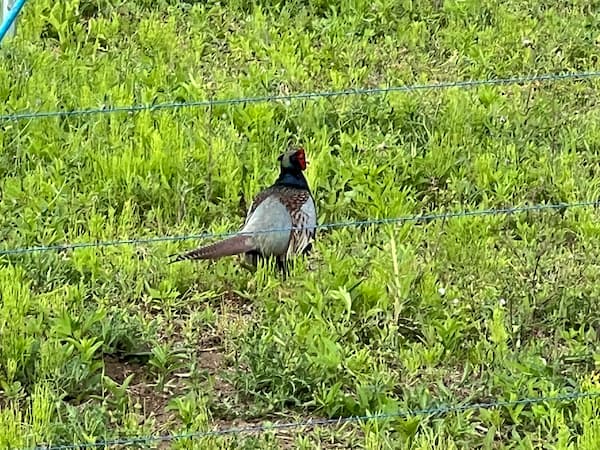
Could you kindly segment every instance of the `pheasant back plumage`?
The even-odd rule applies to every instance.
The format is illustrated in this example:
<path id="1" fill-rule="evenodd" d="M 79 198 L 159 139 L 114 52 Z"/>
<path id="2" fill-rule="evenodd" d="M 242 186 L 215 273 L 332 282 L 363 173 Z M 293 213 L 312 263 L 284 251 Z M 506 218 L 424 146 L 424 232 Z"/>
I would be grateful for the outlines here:
<path id="1" fill-rule="evenodd" d="M 256 211 L 259 206 L 267 199 L 274 200 L 284 206 L 290 218 L 291 224 L 291 230 L 285 254 L 279 256 L 288 258 L 295 255 L 306 253 L 310 248 L 316 234 L 316 210 L 313 198 L 309 190 L 286 186 L 275 185 L 257 194 L 247 214 L 245 224 L 247 225 L 250 219 Z"/>

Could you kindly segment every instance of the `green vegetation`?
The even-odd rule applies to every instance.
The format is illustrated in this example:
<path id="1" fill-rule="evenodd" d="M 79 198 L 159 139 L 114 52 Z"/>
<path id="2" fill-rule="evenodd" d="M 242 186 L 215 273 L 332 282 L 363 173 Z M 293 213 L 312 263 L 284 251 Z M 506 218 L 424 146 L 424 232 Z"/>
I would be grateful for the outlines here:
<path id="1" fill-rule="evenodd" d="M 600 334 L 600 222 L 594 208 L 321 231 L 314 255 L 299 262 L 285 281 L 266 268 L 250 275 L 232 260 L 166 265 L 167 255 L 199 244 L 194 241 L 71 250 L 0 257 L 0 448 L 12 448 L 42 443 L 90 442 L 100 438 L 195 431 L 251 423 L 383 412 L 436 405 L 554 395 L 574 390 L 599 391 Z M 276 156 L 292 137 L 304 144 L 310 161 L 308 178 L 314 190 L 321 223 L 535 203 L 595 200 L 600 195 L 598 80 L 486 87 L 122 114 L 2 122 L 0 126 L 0 234 L 3 248 L 237 229 L 252 196 L 276 177 Z M 0 48 L 0 113 L 231 97 L 598 69 L 600 50 L 599 1 L 379 0 L 311 1 L 35 0 L 24 8 L 17 38 Z M 173 448 L 408 448 L 412 449 L 509 448 L 597 449 L 600 438 L 600 399 L 547 403 L 257 435 L 214 437 L 172 443 Z"/>

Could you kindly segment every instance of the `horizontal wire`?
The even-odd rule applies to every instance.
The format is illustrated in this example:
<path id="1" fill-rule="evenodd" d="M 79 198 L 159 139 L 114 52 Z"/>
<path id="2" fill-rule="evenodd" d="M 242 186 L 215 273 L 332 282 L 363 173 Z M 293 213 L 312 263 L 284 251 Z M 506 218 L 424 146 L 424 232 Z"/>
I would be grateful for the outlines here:
<path id="1" fill-rule="evenodd" d="M 196 439 L 208 437 L 215 437 L 246 433 L 261 433 L 271 431 L 286 430 L 329 425 L 341 425 L 347 423 L 374 420 L 380 420 L 409 417 L 419 415 L 444 415 L 449 413 L 460 412 L 471 410 L 537 404 L 545 402 L 555 402 L 572 401 L 580 399 L 599 397 L 600 392 L 575 392 L 568 394 L 554 396 L 527 398 L 509 401 L 500 401 L 473 403 L 461 405 L 448 405 L 423 409 L 398 411 L 393 413 L 387 413 L 371 415 L 343 417 L 330 419 L 318 419 L 276 424 L 253 425 L 244 427 L 225 428 L 217 430 L 179 434 L 135 437 L 86 443 L 77 443 L 53 446 L 39 445 L 35 447 L 21 450 L 67 450 L 140 444 L 154 442 L 169 442 L 182 439 Z"/>
<path id="2" fill-rule="evenodd" d="M 533 75 L 500 78 L 443 82 L 372 88 L 351 88 L 340 90 L 306 92 L 282 95 L 270 95 L 236 98 L 172 102 L 153 104 L 142 104 L 123 106 L 106 106 L 84 109 L 45 111 L 25 111 L 0 115 L 0 121 L 17 121 L 27 119 L 33 119 L 59 117 L 84 116 L 99 114 L 128 113 L 197 107 L 208 107 L 229 105 L 259 103 L 335 97 L 355 95 L 375 95 L 398 92 L 408 92 L 424 90 L 433 90 L 453 88 L 467 88 L 488 85 L 500 85 L 555 81 L 580 80 L 600 77 L 600 71 L 585 72 Z"/>
<path id="3" fill-rule="evenodd" d="M 472 210 L 404 216 L 400 217 L 329 223 L 317 225 L 317 229 L 326 229 L 403 223 L 408 222 L 425 222 L 446 219 L 483 216 L 502 215 L 525 212 L 548 210 L 559 210 L 582 207 L 600 206 L 600 201 L 583 201 L 574 203 L 540 204 L 517 206 L 495 209 Z M 7 255 L 14 255 L 50 251 L 59 251 L 82 248 L 148 244 L 200 239 L 219 238 L 225 238 L 240 235 L 253 235 L 302 229 L 303 228 L 276 228 L 243 233 L 239 232 L 209 233 L 151 237 L 89 242 L 69 243 L 53 245 L 26 247 L 0 250 L 0 256 Z"/>

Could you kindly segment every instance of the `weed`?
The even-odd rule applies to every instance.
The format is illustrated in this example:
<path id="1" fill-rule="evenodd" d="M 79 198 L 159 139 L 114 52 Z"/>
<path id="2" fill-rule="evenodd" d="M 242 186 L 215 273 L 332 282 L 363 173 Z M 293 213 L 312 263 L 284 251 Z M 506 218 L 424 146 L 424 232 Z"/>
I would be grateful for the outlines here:
<path id="1" fill-rule="evenodd" d="M 385 226 L 321 230 L 312 257 L 295 265 L 285 282 L 265 267 L 250 275 L 231 260 L 167 265 L 167 256 L 197 242 L 79 249 L 0 257 L 0 447 L 9 448 L 147 434 L 160 434 L 299 417 L 330 417 L 554 394 L 571 389 L 598 390 L 599 316 L 598 213 L 593 207 Z M 0 234 L 3 248 L 174 234 L 234 231 L 243 221 L 243 207 L 276 176 L 276 157 L 291 139 L 304 144 L 311 163 L 306 174 L 313 189 L 321 223 L 524 204 L 595 200 L 599 194 L 597 79 L 245 104 L 2 122 L 0 129 Z M 0 113 L 85 108 L 382 86 L 598 69 L 598 17 L 591 2 L 325 0 L 259 1 L 38 0 L 25 6 L 16 36 L 0 48 Z M 330 448 L 481 448 L 539 447 L 596 449 L 599 436 L 597 399 L 508 407 L 249 436 L 210 437 L 172 442 L 173 448 Z"/>

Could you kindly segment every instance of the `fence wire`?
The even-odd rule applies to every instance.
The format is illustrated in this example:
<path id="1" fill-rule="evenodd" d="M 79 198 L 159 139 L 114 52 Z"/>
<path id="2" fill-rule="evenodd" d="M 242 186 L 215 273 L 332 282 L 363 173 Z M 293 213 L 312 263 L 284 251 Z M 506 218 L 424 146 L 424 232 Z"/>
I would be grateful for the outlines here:
<path id="1" fill-rule="evenodd" d="M 361 95 L 378 95 L 391 93 L 456 88 L 468 88 L 480 86 L 519 84 L 539 82 L 577 81 L 600 77 L 600 71 L 518 76 L 514 77 L 442 82 L 371 88 L 351 88 L 340 90 L 305 92 L 283 95 L 269 95 L 222 99 L 210 99 L 150 104 L 138 104 L 122 106 L 104 106 L 69 110 L 39 111 L 24 111 L 0 115 L 0 122 L 5 121 L 33 120 L 42 118 L 86 116 L 99 114 L 134 113 L 145 111 L 155 111 L 186 108 L 201 108 L 242 104 L 248 104 L 272 102 L 281 102 Z"/>
<path id="2" fill-rule="evenodd" d="M 328 223 L 317 225 L 316 229 L 328 229 L 405 223 L 410 222 L 421 222 L 470 217 L 502 215 L 549 210 L 563 211 L 568 209 L 585 207 L 600 206 L 600 200 L 596 201 L 584 201 L 571 203 L 539 204 L 520 206 L 514 206 L 494 209 L 468 210 L 417 215 L 410 215 L 392 218 L 373 219 Z M 110 247 L 114 246 L 154 244 L 162 242 L 213 239 L 217 238 L 221 239 L 242 234 L 247 235 L 252 235 L 293 230 L 297 230 L 300 228 L 275 228 L 247 233 L 234 232 L 190 234 L 182 235 L 171 235 L 152 237 L 102 241 L 69 243 L 16 248 L 0 250 L 0 256 L 7 255 L 15 255 L 49 251 L 60 251 L 84 248 Z"/>
<path id="3" fill-rule="evenodd" d="M 176 441 L 186 439 L 197 439 L 213 437 L 222 437 L 243 434 L 273 432 L 284 430 L 295 430 L 325 426 L 342 425 L 347 423 L 364 422 L 374 420 L 386 420 L 426 415 L 431 416 L 437 416 L 473 410 L 503 407 L 509 408 L 520 405 L 530 405 L 544 403 L 571 402 L 582 399 L 600 397 L 600 392 L 575 392 L 567 394 L 554 396 L 545 396 L 504 401 L 505 400 L 455 405 L 444 405 L 424 409 L 404 410 L 391 413 L 323 419 L 315 419 L 293 422 L 254 425 L 188 433 L 163 435 L 143 436 L 93 442 L 65 444 L 61 445 L 38 445 L 34 447 L 19 449 L 23 450 L 68 450 L 112 447 Z"/>

